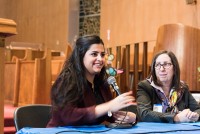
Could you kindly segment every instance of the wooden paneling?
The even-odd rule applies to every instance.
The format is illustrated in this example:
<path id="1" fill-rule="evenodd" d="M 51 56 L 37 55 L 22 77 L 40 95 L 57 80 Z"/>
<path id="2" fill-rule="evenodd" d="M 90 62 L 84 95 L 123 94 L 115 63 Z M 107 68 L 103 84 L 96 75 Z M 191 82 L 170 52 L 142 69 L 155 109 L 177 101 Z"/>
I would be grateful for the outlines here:
<path id="1" fill-rule="evenodd" d="M 179 22 L 188 25 L 196 27 L 200 27 L 200 21 L 198 20 L 200 17 L 200 4 L 198 1 L 196 5 L 187 5 L 185 0 L 116 0 L 101 0 L 101 11 L 100 34 L 106 44 L 108 44 L 107 35 L 107 30 L 110 29 L 110 38 L 109 43 L 114 46 L 121 45 L 129 44 L 137 42 L 150 41 L 155 41 L 158 27 L 164 24 L 169 23 L 174 23 Z M 6 42 L 8 43 L 13 40 L 18 41 L 38 42 L 42 43 L 49 48 L 54 49 L 64 50 L 68 41 L 73 45 L 73 40 L 75 32 L 74 29 L 78 29 L 77 21 L 78 15 L 77 0 L 61 0 L 57 1 L 53 0 L 45 1 L 47 0 L 31 0 L 33 1 L 21 0 L 16 1 L 14 0 L 4 2 L 6 9 L 6 13 L 8 17 L 14 19 L 18 24 L 19 33 L 16 37 L 12 37 Z M 153 51 L 154 44 L 149 46 L 148 50 Z"/>
<path id="2" fill-rule="evenodd" d="M 188 83 L 191 91 L 200 91 L 200 81 L 198 81 L 199 77 L 198 75 L 199 75 L 197 68 L 200 67 L 200 45 L 199 47 L 200 41 L 200 29 L 180 24 L 168 24 L 161 26 L 158 31 L 157 41 L 155 49 L 155 53 L 161 50 L 169 50 L 175 53 L 179 62 L 181 71 L 181 80 L 183 80 Z"/>
<path id="3" fill-rule="evenodd" d="M 110 44 L 109 45 L 110 47 L 115 46 L 147 41 L 148 42 L 148 54 L 153 52 L 153 48 L 154 48 L 157 35 L 157 31 L 160 26 L 164 24 L 173 23 L 181 23 L 192 26 L 196 27 L 200 27 L 200 20 L 199 22 L 200 14 L 200 2 L 197 2 L 197 5 L 187 5 L 185 0 L 101 0 L 101 15 L 100 34 L 106 45 Z M 108 28 L 110 31 L 110 41 L 107 40 L 107 33 Z M 133 53 L 134 49 L 131 49 L 131 55 L 135 55 Z M 151 62 L 150 56 L 147 63 Z M 141 48 L 139 54 L 143 53 Z"/>
<path id="4" fill-rule="evenodd" d="M 6 43 L 8 46 L 11 41 L 23 42 L 42 43 L 44 44 L 44 48 L 48 48 L 59 51 L 65 50 L 67 44 L 69 40 L 68 39 L 68 35 L 69 31 L 68 23 L 70 19 L 76 19 L 74 18 L 68 18 L 69 14 L 69 4 L 70 0 L 58 0 L 60 1 L 50 0 L 46 1 L 46 0 L 22 0 L 14 1 L 16 0 L 11 0 L 6 2 L 7 10 L 7 14 L 9 18 L 11 18 L 17 22 L 18 26 L 18 33 L 19 33 L 16 37 L 12 37 L 7 40 Z"/>
<path id="5" fill-rule="evenodd" d="M 187 5 L 185 0 L 115 0 L 101 0 L 101 11 L 100 34 L 106 45 L 110 43 L 110 47 L 135 43 L 137 42 L 152 41 L 152 43 L 149 43 L 148 50 L 151 54 L 152 53 L 156 38 L 158 29 L 161 25 L 169 23 L 175 23 L 177 22 L 196 27 L 200 27 L 200 20 L 199 22 L 200 14 L 200 2 L 197 2 L 197 5 Z M 49 48 L 61 51 L 65 50 L 67 42 L 71 43 L 73 46 L 75 34 L 78 28 L 78 0 L 61 0 L 57 1 L 53 0 L 45 1 L 47 0 L 36 0 L 32 1 L 22 0 L 13 0 L 4 2 L 3 3 L 6 10 L 6 15 L 10 18 L 15 20 L 18 24 L 19 33 L 17 36 L 9 38 L 6 42 L 8 46 L 11 41 L 21 41 L 36 42 L 42 43 Z M 108 28 L 110 31 L 110 41 L 107 40 L 107 33 Z M 141 48 L 139 54 L 143 53 Z M 133 50 L 131 50 L 131 55 L 133 55 Z"/>

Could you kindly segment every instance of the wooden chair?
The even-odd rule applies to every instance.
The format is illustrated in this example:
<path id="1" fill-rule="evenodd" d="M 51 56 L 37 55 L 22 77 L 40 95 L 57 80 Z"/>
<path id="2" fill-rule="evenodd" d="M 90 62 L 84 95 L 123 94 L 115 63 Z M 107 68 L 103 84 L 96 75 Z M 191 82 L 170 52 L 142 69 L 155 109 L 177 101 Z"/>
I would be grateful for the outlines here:
<path id="1" fill-rule="evenodd" d="M 188 26 L 181 24 L 167 24 L 159 27 L 157 35 L 157 39 L 155 49 L 155 53 L 156 53 L 161 50 L 169 50 L 173 52 L 176 56 L 179 62 L 181 73 L 181 80 L 183 80 L 188 83 L 189 86 L 191 91 L 200 91 L 200 81 L 198 81 L 199 77 L 199 73 L 197 69 L 200 65 L 200 29 L 193 27 Z"/>

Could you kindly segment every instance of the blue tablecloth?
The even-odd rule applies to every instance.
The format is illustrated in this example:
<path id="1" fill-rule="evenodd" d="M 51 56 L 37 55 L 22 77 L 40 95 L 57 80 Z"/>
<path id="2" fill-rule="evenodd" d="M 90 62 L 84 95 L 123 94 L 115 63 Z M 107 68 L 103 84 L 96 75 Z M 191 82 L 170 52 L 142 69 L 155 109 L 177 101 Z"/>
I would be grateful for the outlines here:
<path id="1" fill-rule="evenodd" d="M 17 134 L 55 134 L 57 133 L 62 134 L 66 133 L 79 134 L 84 132 L 91 133 L 113 134 L 135 134 L 154 133 L 165 133 L 187 134 L 200 134 L 200 122 L 194 123 L 189 123 L 175 124 L 165 123 L 139 122 L 137 125 L 132 127 L 133 128 L 125 129 L 112 129 L 110 130 L 103 125 L 89 126 L 80 126 L 76 127 L 70 126 L 65 127 L 47 128 L 24 128 L 17 132 Z"/>

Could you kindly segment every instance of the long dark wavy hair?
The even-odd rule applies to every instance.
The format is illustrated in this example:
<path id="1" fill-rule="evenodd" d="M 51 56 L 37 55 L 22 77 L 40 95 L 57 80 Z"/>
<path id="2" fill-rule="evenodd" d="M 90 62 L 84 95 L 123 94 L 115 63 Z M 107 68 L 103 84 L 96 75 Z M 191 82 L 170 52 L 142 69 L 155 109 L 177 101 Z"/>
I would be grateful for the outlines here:
<path id="1" fill-rule="evenodd" d="M 101 40 L 99 36 L 93 35 L 89 35 L 91 36 L 84 36 L 77 39 L 76 43 L 71 55 L 70 55 L 69 59 L 66 59 L 62 70 L 52 87 L 51 92 L 51 98 L 52 104 L 54 108 L 58 108 L 58 107 L 62 108 L 68 104 L 72 105 L 76 105 L 77 103 L 83 99 L 85 90 L 88 88 L 88 84 L 87 80 L 85 76 L 85 68 L 83 63 L 83 59 L 85 55 L 85 54 L 91 46 L 91 45 L 95 44 L 104 45 L 103 41 Z M 95 75 L 94 82 L 94 84 L 98 86 L 102 85 L 106 88 L 110 87 L 109 86 L 106 80 L 107 80 L 107 76 L 105 66 L 104 66 L 99 74 Z"/>
<path id="2" fill-rule="evenodd" d="M 159 86 L 163 86 L 161 82 L 157 79 L 156 75 L 155 68 L 156 61 L 159 55 L 160 56 L 162 54 L 166 54 L 170 57 L 173 67 L 174 74 L 173 77 L 171 87 L 172 89 L 172 87 L 178 90 L 179 89 L 181 88 L 180 77 L 180 69 L 178 61 L 174 53 L 170 51 L 163 50 L 159 52 L 154 56 L 154 59 L 153 57 L 151 67 L 150 74 L 148 77 L 148 78 L 152 77 L 153 82 L 154 80 L 155 85 Z"/>

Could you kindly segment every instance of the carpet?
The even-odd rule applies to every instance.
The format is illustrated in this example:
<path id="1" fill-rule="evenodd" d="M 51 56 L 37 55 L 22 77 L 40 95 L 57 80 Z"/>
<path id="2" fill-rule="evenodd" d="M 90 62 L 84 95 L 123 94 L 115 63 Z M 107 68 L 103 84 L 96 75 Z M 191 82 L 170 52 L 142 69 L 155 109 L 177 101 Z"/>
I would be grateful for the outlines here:
<path id="1" fill-rule="evenodd" d="M 15 134 L 16 130 L 14 124 L 14 118 L 13 120 L 14 115 L 14 111 L 16 108 L 17 107 L 13 107 L 13 106 L 9 104 L 5 104 L 4 107 L 4 134 Z"/>

